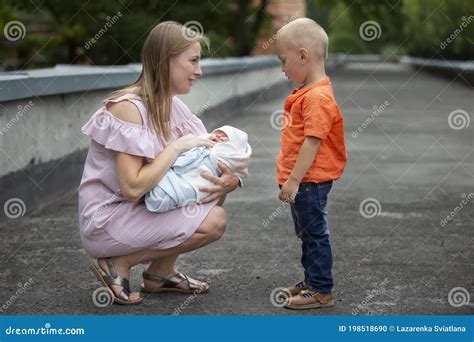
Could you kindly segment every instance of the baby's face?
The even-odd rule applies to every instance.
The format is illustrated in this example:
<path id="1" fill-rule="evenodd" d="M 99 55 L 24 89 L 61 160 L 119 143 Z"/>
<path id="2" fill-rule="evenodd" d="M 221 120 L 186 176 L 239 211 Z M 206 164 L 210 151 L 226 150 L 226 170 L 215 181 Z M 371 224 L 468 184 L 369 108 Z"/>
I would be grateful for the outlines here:
<path id="1" fill-rule="evenodd" d="M 209 140 L 216 142 L 225 142 L 229 141 L 229 139 L 225 132 L 224 132 L 220 130 L 216 130 L 210 135 Z"/>

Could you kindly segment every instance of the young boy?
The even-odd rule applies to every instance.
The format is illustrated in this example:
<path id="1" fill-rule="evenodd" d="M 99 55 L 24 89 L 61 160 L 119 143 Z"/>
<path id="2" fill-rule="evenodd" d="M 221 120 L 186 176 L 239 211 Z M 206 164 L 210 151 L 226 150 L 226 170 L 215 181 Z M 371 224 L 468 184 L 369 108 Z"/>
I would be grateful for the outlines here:
<path id="1" fill-rule="evenodd" d="M 291 295 L 285 307 L 292 309 L 309 309 L 334 306 L 334 298 L 331 293 L 333 285 L 332 268 L 332 257 L 327 218 L 327 199 L 334 180 L 340 178 L 346 163 L 346 155 L 344 137 L 343 118 L 334 97 L 331 83 L 325 72 L 324 63 L 327 56 L 328 38 L 324 30 L 313 20 L 306 18 L 299 18 L 282 27 L 278 32 L 275 44 L 276 53 L 282 63 L 282 70 L 291 81 L 302 86 L 291 93 L 286 100 L 284 109 L 287 116 L 281 134 L 281 147 L 277 162 L 277 182 L 280 188 L 279 199 L 290 202 L 292 216 L 297 236 L 302 240 L 302 253 L 301 262 L 304 269 L 304 280 L 285 289 Z"/>

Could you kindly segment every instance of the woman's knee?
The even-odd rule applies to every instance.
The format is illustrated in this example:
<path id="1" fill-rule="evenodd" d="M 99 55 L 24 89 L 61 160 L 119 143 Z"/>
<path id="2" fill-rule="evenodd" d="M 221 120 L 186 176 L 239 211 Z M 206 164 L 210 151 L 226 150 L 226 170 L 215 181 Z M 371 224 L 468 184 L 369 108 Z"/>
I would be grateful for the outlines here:
<path id="1" fill-rule="evenodd" d="M 220 206 L 216 206 L 210 211 L 208 216 L 209 220 L 208 224 L 206 228 L 209 238 L 215 241 L 220 239 L 223 235 L 227 227 L 227 215 L 224 209 Z"/>

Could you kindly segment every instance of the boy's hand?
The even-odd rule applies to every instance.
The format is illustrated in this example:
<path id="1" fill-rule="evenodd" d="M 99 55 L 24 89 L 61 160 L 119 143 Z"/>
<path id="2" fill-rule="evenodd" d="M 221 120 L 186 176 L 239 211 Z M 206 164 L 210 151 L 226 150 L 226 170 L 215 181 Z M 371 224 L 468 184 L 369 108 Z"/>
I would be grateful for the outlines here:
<path id="1" fill-rule="evenodd" d="M 298 182 L 290 177 L 283 185 L 279 192 L 278 196 L 281 201 L 288 202 L 294 205 L 297 192 L 298 192 L 299 184 Z"/>

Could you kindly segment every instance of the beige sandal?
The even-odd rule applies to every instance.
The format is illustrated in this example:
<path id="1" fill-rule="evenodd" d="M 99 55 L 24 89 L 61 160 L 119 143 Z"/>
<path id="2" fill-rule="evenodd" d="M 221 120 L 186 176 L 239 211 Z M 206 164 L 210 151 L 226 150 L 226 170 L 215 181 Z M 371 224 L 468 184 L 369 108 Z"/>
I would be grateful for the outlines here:
<path id="1" fill-rule="evenodd" d="M 128 279 L 118 275 L 115 268 L 115 264 L 112 258 L 105 258 L 106 263 L 110 274 L 106 273 L 101 267 L 97 261 L 92 262 L 89 266 L 89 268 L 94 274 L 104 287 L 108 288 L 115 302 L 119 304 L 126 305 L 135 305 L 139 304 L 143 301 L 143 297 L 136 301 L 130 301 L 130 295 L 131 293 Z M 118 297 L 113 290 L 112 285 L 119 286 L 123 288 Z"/>
<path id="2" fill-rule="evenodd" d="M 166 278 L 148 273 L 143 271 L 143 279 L 161 284 L 153 289 L 147 288 L 142 284 L 141 291 L 147 293 L 156 293 L 173 292 L 187 294 L 193 294 L 191 293 L 199 294 L 208 292 L 208 284 L 204 282 L 200 282 L 185 275 L 186 274 L 178 273 L 170 278 Z M 207 284 L 207 288 L 204 290 L 200 289 L 203 284 Z"/>

